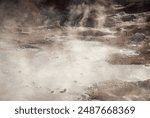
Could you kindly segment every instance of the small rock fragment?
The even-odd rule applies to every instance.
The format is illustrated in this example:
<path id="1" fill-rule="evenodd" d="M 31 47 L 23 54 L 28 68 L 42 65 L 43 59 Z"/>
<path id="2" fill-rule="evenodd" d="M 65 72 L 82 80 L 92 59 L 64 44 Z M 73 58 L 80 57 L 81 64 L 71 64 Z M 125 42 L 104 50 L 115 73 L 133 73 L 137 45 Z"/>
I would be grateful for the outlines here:
<path id="1" fill-rule="evenodd" d="M 141 33 L 136 33 L 132 35 L 131 40 L 136 42 L 140 42 L 144 40 L 145 38 L 145 34 Z"/>

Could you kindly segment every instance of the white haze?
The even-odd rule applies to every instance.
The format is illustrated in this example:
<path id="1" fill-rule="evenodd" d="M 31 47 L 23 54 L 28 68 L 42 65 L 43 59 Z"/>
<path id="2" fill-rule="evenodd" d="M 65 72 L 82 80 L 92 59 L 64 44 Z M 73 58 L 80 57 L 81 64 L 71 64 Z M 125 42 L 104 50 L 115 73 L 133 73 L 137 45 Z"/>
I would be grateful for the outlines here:
<path id="1" fill-rule="evenodd" d="M 76 28 L 71 28 L 69 21 L 66 28 L 61 31 L 58 28 L 56 31 L 50 30 L 45 29 L 40 31 L 34 32 L 29 32 L 29 36 L 25 36 L 18 33 L 16 33 L 16 29 L 13 29 L 15 26 L 18 27 L 17 21 L 16 23 L 14 19 L 8 19 L 7 21 L 3 22 L 3 26 L 11 29 L 10 26 L 12 27 L 12 31 L 3 31 L 0 35 L 0 100 L 78 100 L 84 94 L 84 90 L 88 87 L 93 85 L 92 84 L 107 80 L 118 79 L 126 81 L 133 81 L 144 80 L 149 79 L 150 72 L 150 68 L 142 65 L 110 65 L 107 61 L 113 53 L 122 53 L 128 55 L 135 51 L 131 50 L 123 50 L 120 48 L 107 45 L 97 41 L 90 41 L 80 40 L 78 35 L 78 31 L 86 30 L 82 26 L 91 8 L 92 10 L 94 6 L 89 7 L 82 5 L 75 8 L 77 6 L 72 6 L 72 10 L 70 12 L 70 22 L 73 15 L 79 13 L 83 8 L 84 12 L 84 16 L 80 23 L 80 27 Z M 20 48 L 17 42 L 20 40 L 25 43 L 30 42 L 30 37 L 33 42 L 47 38 L 47 41 L 52 41 L 52 44 L 43 45 L 41 44 L 34 44 L 39 48 Z M 107 29 L 102 26 L 105 20 L 106 15 L 104 12 L 104 7 L 96 6 L 96 9 L 99 9 L 98 16 L 98 24 L 96 30 L 102 30 L 113 34 L 115 32 Z M 9 25 L 11 22 L 13 25 Z M 39 34 L 42 37 L 38 37 Z M 24 40 L 27 39 L 27 41 Z"/>

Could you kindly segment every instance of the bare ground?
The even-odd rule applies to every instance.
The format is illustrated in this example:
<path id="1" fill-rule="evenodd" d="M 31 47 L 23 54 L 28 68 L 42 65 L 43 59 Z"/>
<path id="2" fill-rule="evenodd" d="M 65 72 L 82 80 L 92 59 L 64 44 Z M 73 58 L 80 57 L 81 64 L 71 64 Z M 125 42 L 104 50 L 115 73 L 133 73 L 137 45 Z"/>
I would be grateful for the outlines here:
<path id="1" fill-rule="evenodd" d="M 126 15 L 130 15 L 119 10 L 119 12 L 113 12 L 109 14 L 100 13 L 99 17 L 100 26 L 96 27 L 85 27 L 83 21 L 87 18 L 77 19 L 80 21 L 78 25 L 82 25 L 76 27 L 69 25 L 65 26 L 55 23 L 51 25 L 33 26 L 28 24 L 27 26 L 13 25 L 16 23 L 8 20 L 5 25 L 0 27 L 0 96 L 0 100 L 150 100 L 150 80 L 150 55 L 149 20 L 148 21 L 149 12 L 139 13 L 133 14 L 136 18 L 131 19 L 127 17 L 128 21 L 122 21 L 122 16 L 125 16 L 125 20 L 126 20 Z M 132 40 L 135 33 L 144 33 L 144 37 L 141 41 Z M 81 8 L 87 9 L 85 5 L 78 7 L 82 10 Z M 99 11 L 103 10 L 103 6 Z M 108 20 L 111 16 L 112 20 Z"/>

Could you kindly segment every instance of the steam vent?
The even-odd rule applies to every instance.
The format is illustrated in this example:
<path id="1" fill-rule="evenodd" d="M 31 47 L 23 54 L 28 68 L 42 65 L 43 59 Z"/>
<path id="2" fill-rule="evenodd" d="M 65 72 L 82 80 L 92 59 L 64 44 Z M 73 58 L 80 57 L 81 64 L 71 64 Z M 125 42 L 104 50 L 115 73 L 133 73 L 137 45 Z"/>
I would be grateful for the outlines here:
<path id="1" fill-rule="evenodd" d="M 0 101 L 27 100 L 50 100 L 54 101 L 59 100 L 96 100 L 103 101 L 112 100 L 116 101 L 121 100 L 150 100 L 150 0 L 0 0 Z"/>

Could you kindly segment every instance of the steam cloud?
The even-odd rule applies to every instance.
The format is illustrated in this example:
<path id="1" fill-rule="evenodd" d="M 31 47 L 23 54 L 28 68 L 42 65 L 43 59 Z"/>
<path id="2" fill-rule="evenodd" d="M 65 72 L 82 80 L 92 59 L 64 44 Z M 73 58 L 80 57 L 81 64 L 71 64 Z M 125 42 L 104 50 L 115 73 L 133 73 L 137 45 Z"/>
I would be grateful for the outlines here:
<path id="1" fill-rule="evenodd" d="M 0 20 L 1 18 L 0 27 L 0 100 L 87 100 L 91 99 L 108 100 L 113 99 L 120 100 L 122 96 L 121 97 L 116 95 L 114 98 L 109 94 L 111 90 L 107 90 L 106 86 L 101 87 L 107 80 L 115 86 L 117 84 L 112 82 L 113 80 L 124 87 L 122 91 L 127 90 L 123 85 L 134 83 L 133 92 L 133 97 L 129 96 L 125 91 L 125 100 L 134 100 L 134 95 L 138 95 L 135 89 L 140 88 L 140 93 L 142 91 L 140 87 L 135 85 L 137 81 L 143 81 L 149 79 L 150 72 L 150 68 L 143 65 L 113 65 L 108 62 L 113 54 L 118 54 L 125 55 L 129 57 L 132 55 L 139 55 L 134 49 L 123 49 L 119 46 L 118 42 L 124 43 L 122 37 L 126 38 L 123 34 L 124 29 L 118 27 L 117 21 L 121 19 L 118 12 L 116 16 L 111 16 L 114 13 L 113 8 L 114 3 L 110 0 L 106 1 L 102 0 L 50 0 L 52 1 L 44 0 L 0 0 Z M 110 26 L 109 21 L 110 16 L 115 19 L 111 20 L 115 23 L 115 26 Z M 121 90 L 118 86 L 113 92 Z M 108 95 L 104 93 L 101 94 L 100 90 L 104 90 Z M 144 93 L 148 94 L 149 90 L 146 88 Z M 119 26 L 127 24 L 121 22 Z M 140 95 L 139 99 L 145 100 Z M 95 82 L 99 85 L 95 87 Z M 117 34 L 120 29 L 119 33 L 123 32 L 122 34 Z M 138 22 L 145 22 L 145 20 L 140 21 Z"/>

